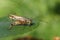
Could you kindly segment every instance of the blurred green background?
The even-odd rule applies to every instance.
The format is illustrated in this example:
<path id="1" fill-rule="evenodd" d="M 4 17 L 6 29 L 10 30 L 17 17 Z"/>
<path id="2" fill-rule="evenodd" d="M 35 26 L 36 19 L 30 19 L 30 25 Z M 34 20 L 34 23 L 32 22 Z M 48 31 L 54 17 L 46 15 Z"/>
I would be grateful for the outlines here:
<path id="1" fill-rule="evenodd" d="M 54 37 L 60 37 L 60 0 L 0 0 L 0 40 L 13 40 L 14 38 L 23 37 L 29 35 L 34 36 L 32 37 L 42 38 L 44 40 L 53 40 Z M 16 13 L 16 15 L 23 16 L 24 17 L 31 18 L 34 22 L 35 24 L 30 27 L 28 26 L 17 26 L 15 27 L 14 25 L 14 28 L 10 30 L 8 30 L 9 24 L 10 26 L 10 21 L 8 17 L 9 14 L 13 14 Z"/>

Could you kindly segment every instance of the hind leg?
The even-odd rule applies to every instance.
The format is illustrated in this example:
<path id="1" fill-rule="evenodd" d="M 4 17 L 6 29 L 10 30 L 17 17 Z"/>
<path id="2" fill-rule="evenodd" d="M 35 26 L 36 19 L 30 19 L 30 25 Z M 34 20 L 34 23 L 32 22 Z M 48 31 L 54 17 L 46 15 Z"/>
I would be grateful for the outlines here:
<path id="1" fill-rule="evenodd" d="M 14 22 L 12 23 L 11 23 L 9 28 L 7 29 L 11 30 L 15 24 Z"/>

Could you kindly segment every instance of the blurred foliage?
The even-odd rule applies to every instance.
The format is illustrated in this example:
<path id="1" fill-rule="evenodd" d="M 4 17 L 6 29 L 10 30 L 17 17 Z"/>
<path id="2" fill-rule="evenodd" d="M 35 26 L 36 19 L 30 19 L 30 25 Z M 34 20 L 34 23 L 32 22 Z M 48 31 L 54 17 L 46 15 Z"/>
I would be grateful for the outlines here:
<path id="1" fill-rule="evenodd" d="M 0 0 L 0 40 L 13 40 L 14 38 L 27 36 L 28 35 L 32 35 L 33 37 L 42 38 L 45 40 L 52 40 L 54 37 L 59 36 L 60 36 L 60 0 Z M 8 29 L 10 22 L 8 18 L 9 13 L 10 14 L 13 14 L 16 13 L 16 15 L 25 17 L 30 18 L 34 21 L 35 24 L 32 26 L 31 27 L 27 26 L 13 26 L 15 27 L 11 30 L 8 30 Z M 59 15 L 56 15 L 57 14 Z"/>

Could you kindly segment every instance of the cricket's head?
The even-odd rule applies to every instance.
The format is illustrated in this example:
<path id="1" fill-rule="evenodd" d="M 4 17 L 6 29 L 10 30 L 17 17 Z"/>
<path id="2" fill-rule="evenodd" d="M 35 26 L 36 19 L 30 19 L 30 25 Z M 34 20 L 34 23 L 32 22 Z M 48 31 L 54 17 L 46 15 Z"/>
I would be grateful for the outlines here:
<path id="1" fill-rule="evenodd" d="M 32 20 L 30 19 L 28 19 L 27 22 L 30 26 L 32 24 Z"/>
<path id="2" fill-rule="evenodd" d="M 30 25 L 34 25 L 36 23 L 31 19 L 29 19 L 28 24 Z"/>
<path id="3" fill-rule="evenodd" d="M 29 19 L 30 24 L 33 22 L 31 21 L 33 20 Z"/>

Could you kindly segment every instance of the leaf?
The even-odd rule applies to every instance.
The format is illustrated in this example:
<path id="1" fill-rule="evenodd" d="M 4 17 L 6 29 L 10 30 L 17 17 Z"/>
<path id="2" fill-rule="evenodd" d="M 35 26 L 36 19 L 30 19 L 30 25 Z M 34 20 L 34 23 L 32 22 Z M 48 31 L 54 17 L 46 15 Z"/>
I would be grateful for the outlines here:
<path id="1" fill-rule="evenodd" d="M 54 15 L 55 14 L 55 12 L 53 12 L 53 10 L 50 9 L 54 9 L 55 7 L 56 2 L 58 2 L 57 0 L 49 0 L 49 1 L 48 0 L 3 0 L 4 1 L 0 0 L 0 40 L 13 40 L 14 38 L 17 38 L 17 37 L 23 37 L 27 35 L 32 35 L 33 37 L 37 37 L 37 38 L 43 38 L 44 40 L 52 40 L 54 37 L 56 37 L 56 36 L 60 36 L 60 31 L 59 30 L 60 30 L 60 16 L 59 15 Z M 18 15 L 18 16 L 23 16 L 23 17 L 31 18 L 35 24 L 30 27 L 30 26 L 24 26 L 24 25 L 20 25 L 20 26 L 14 26 L 11 30 L 8 30 L 9 27 L 10 26 L 10 23 L 11 23 L 10 20 L 8 19 L 8 14 L 10 14 L 10 13 L 13 14 L 13 13 L 16 13 L 16 15 Z M 51 10 L 51 11 L 50 10 Z M 12 13 L 11 12 L 12 12 Z"/>

